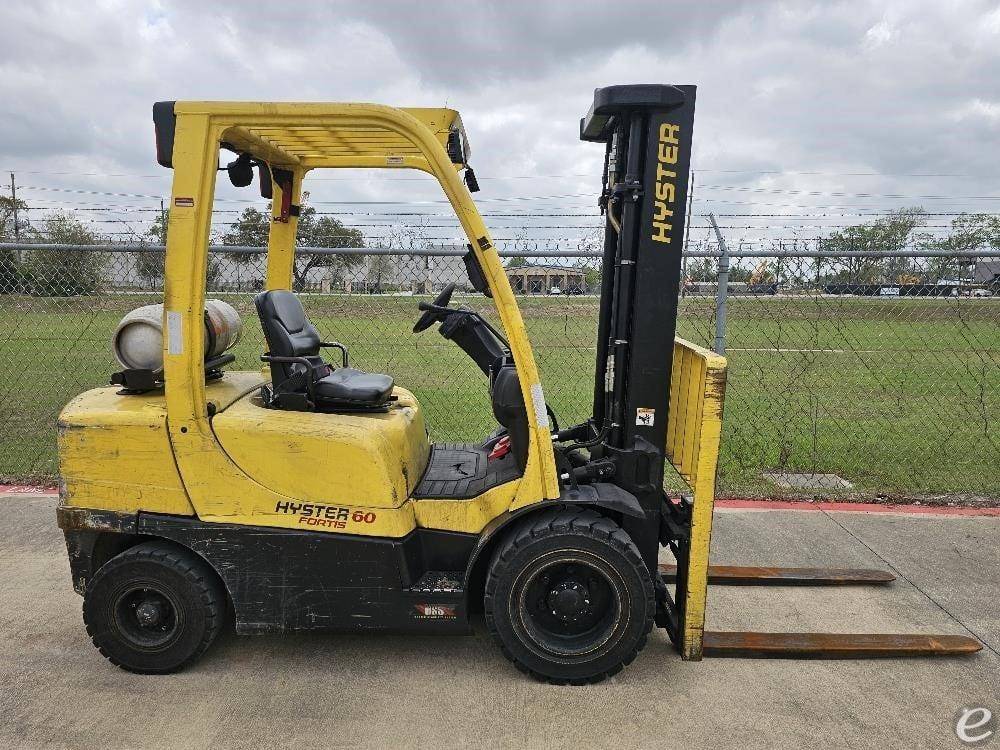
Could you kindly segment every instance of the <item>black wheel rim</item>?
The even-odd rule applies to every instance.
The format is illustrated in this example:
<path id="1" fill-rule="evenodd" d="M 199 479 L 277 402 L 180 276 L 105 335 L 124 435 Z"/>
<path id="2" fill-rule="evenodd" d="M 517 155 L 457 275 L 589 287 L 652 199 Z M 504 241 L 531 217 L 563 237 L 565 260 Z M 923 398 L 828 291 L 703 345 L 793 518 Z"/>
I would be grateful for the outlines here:
<path id="1" fill-rule="evenodd" d="M 158 651 L 168 647 L 180 636 L 183 612 L 173 594 L 162 586 L 152 581 L 130 583 L 120 588 L 112 600 L 111 606 L 113 621 L 120 635 L 132 648 L 145 651 Z"/>
<path id="2" fill-rule="evenodd" d="M 511 619 L 528 648 L 548 658 L 572 661 L 594 659 L 613 647 L 627 622 L 627 592 L 620 575 L 606 560 L 583 550 L 562 550 L 542 556 L 527 566 L 517 578 L 511 592 L 511 604 L 518 607 L 518 616 Z"/>

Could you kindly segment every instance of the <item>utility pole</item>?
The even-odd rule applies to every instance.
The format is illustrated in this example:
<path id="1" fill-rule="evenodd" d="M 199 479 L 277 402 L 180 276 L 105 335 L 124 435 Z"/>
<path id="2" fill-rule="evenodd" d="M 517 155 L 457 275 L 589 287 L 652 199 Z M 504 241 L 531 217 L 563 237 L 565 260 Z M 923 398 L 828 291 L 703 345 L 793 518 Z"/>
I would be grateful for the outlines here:
<path id="1" fill-rule="evenodd" d="M 10 184 L 12 207 L 13 223 L 13 227 L 15 242 L 19 242 L 20 238 L 19 233 L 18 208 L 18 204 L 16 196 L 16 191 L 15 174 L 12 170 L 10 174 Z"/>
<path id="2" fill-rule="evenodd" d="M 728 248 L 715 219 L 714 213 L 710 213 L 709 218 L 718 242 L 720 253 L 718 271 L 716 302 L 716 328 L 715 341 L 713 349 L 717 354 L 724 355 L 725 351 L 727 305 L 730 258 Z"/>

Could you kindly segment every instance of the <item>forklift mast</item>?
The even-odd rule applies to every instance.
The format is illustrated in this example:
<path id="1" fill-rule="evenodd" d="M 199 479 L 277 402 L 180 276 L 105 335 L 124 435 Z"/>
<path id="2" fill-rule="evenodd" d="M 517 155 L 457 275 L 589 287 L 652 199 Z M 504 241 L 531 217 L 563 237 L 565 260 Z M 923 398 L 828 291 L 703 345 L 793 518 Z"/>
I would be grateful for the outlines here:
<path id="1" fill-rule="evenodd" d="M 629 530 L 648 564 L 654 567 L 658 546 L 671 375 L 692 141 L 696 86 L 624 85 L 597 89 L 589 112 L 581 121 L 581 140 L 605 143 L 604 183 L 599 204 L 606 216 L 592 424 L 602 438 L 602 445 L 594 450 L 618 456 L 615 483 L 638 497 L 648 519 Z"/>
<path id="2" fill-rule="evenodd" d="M 709 565 L 709 550 L 722 401 L 725 385 L 725 360 L 693 344 L 675 339 L 696 86 L 627 85 L 596 89 L 591 109 L 581 122 L 581 139 L 605 143 L 606 151 L 601 206 L 606 219 L 592 419 L 572 437 L 590 434 L 591 457 L 614 465 L 613 483 L 636 496 L 645 517 L 623 517 L 621 527 L 631 536 L 649 570 L 660 573 L 656 622 L 665 628 L 685 660 L 707 657 L 859 658 L 974 654 L 982 644 L 964 635 L 722 632 L 704 630 L 707 585 L 801 585 L 814 586 L 883 585 L 895 579 L 892 574 L 870 569 L 786 568 Z M 662 487 L 668 458 L 692 489 L 692 496 L 673 503 Z M 657 558 L 661 543 L 673 553 L 677 565 L 659 565 Z M 677 450 L 678 431 L 690 445 Z M 676 582 L 673 598 L 664 584 Z M 672 395 L 676 414 L 668 415 Z"/>

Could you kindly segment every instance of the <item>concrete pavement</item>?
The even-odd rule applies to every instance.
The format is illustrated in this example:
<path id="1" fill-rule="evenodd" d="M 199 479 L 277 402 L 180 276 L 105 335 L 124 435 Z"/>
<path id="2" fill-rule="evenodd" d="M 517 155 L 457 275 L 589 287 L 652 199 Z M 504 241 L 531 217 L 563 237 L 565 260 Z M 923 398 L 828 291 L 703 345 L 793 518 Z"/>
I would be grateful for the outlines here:
<path id="1" fill-rule="evenodd" d="M 330 635 L 223 637 L 199 663 L 181 674 L 162 677 L 133 676 L 109 665 L 89 643 L 80 618 L 80 599 L 71 589 L 65 551 L 54 517 L 54 497 L 0 495 L 0 747 L 62 748 L 463 747 L 799 748 L 803 747 L 958 748 L 952 718 L 963 704 L 984 704 L 1000 715 L 1000 518 L 788 511 L 728 510 L 716 515 L 714 563 L 891 568 L 901 579 L 884 588 L 714 588 L 710 590 L 709 628 L 720 629 L 934 632 L 979 636 L 988 646 L 976 656 L 953 659 L 850 661 L 711 660 L 682 663 L 659 630 L 633 665 L 607 683 L 581 688 L 545 686 L 525 678 L 504 660 L 483 632 L 467 638 Z"/>

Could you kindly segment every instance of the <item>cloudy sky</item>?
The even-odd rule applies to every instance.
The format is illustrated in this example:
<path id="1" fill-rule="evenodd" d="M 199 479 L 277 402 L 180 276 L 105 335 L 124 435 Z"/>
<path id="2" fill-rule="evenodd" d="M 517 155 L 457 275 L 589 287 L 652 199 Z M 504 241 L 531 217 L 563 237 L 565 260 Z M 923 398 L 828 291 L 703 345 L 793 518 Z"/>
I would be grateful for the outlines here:
<path id="1" fill-rule="evenodd" d="M 578 141 L 578 122 L 598 85 L 635 82 L 690 83 L 699 85 L 695 138 L 696 214 L 783 214 L 790 218 L 765 221 L 792 234 L 851 220 L 854 214 L 919 204 L 931 211 L 1000 210 L 1000 42 L 1000 6 L 992 2 L 864 2 L 588 2 L 296 2 L 160 0 L 38 0 L 0 5 L 0 170 L 16 172 L 22 195 L 34 208 L 82 208 L 107 228 L 124 217 L 141 228 L 142 213 L 169 192 L 169 173 L 154 164 L 150 107 L 158 99 L 370 101 L 405 106 L 452 106 L 463 113 L 483 191 L 477 195 L 484 212 L 581 213 L 561 230 L 535 233 L 556 243 L 590 221 L 599 184 L 601 148 Z M 317 205 L 352 216 L 380 210 L 356 201 L 437 201 L 441 196 L 433 184 L 392 174 L 315 180 L 308 186 Z M 220 187 L 220 206 L 236 211 L 254 196 Z M 499 217 L 490 222 L 497 237 L 514 234 L 519 220 Z M 733 235 L 754 235 L 737 227 L 763 225 L 764 218 L 730 217 Z M 399 203 L 433 214 L 442 210 L 436 203 Z"/>

